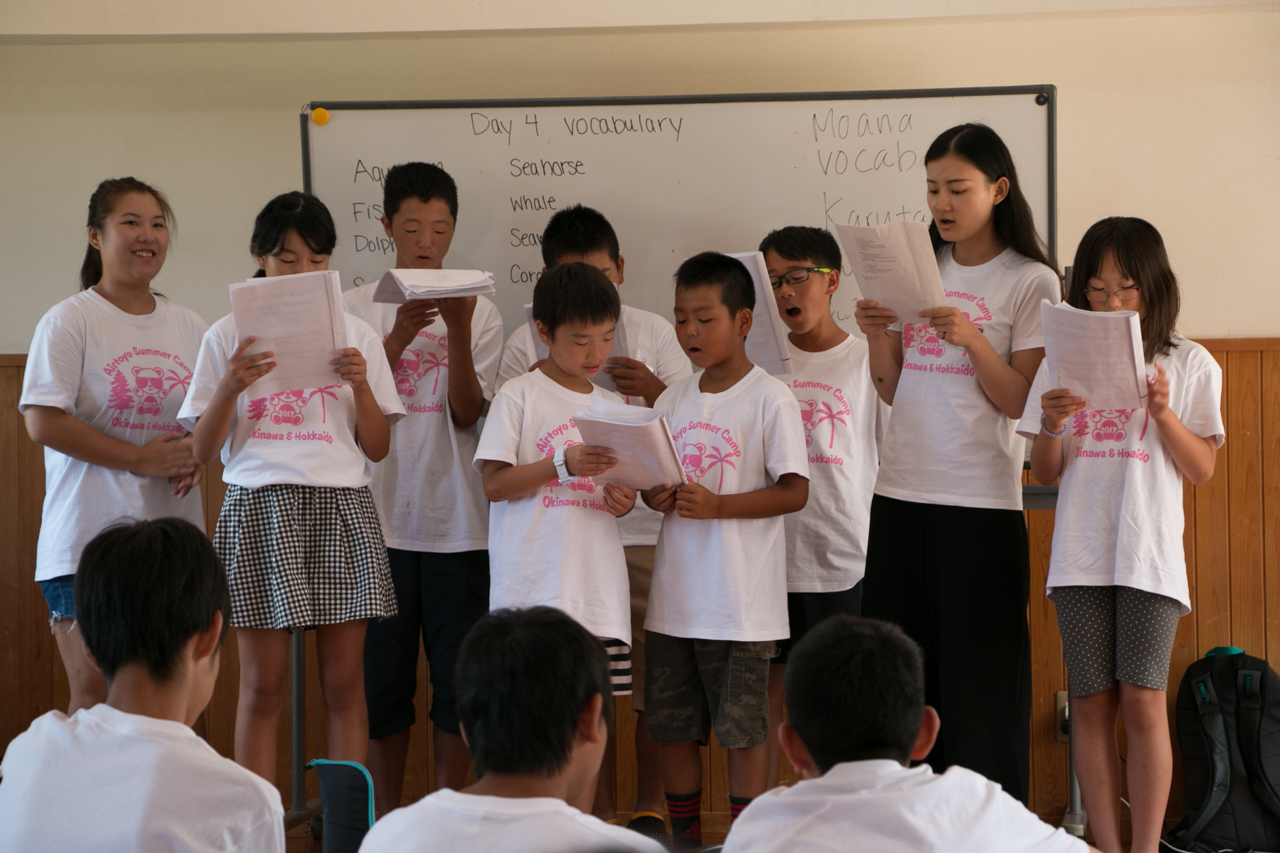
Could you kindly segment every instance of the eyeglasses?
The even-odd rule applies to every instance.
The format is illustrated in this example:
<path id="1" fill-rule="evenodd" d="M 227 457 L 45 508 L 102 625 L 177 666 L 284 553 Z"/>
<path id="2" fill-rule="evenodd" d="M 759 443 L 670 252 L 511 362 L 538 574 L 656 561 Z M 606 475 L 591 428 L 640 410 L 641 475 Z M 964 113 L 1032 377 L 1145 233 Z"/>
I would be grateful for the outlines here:
<path id="1" fill-rule="evenodd" d="M 1137 299 L 1140 289 L 1140 285 L 1132 285 L 1117 289 L 1114 294 L 1121 303 L 1129 303 Z M 1094 304 L 1107 303 L 1112 293 L 1104 289 L 1096 288 L 1086 288 L 1085 293 L 1088 300 Z"/>
<path id="2" fill-rule="evenodd" d="M 779 289 L 784 283 L 793 287 L 800 285 L 807 281 L 814 272 L 825 274 L 834 271 L 830 268 L 799 268 L 788 272 L 781 276 L 769 278 L 772 289 Z"/>

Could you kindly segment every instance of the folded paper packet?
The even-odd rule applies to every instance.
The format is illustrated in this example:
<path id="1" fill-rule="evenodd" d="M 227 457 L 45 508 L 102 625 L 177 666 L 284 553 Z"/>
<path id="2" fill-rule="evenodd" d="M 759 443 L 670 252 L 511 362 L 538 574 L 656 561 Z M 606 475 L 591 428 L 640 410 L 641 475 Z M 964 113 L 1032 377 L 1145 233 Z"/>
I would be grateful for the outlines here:
<path id="1" fill-rule="evenodd" d="M 575 412 L 574 422 L 582 436 L 584 444 L 609 447 L 619 462 L 606 472 L 593 478 L 600 483 L 618 483 L 633 489 L 644 490 L 666 485 L 681 485 L 687 481 L 665 417 L 655 410 L 622 404 L 596 397 L 586 409 Z"/>
<path id="2" fill-rule="evenodd" d="M 494 280 L 491 274 L 480 270 L 445 270 L 391 269 L 384 274 L 379 281 L 373 297 L 374 302 L 394 304 L 402 304 L 410 300 L 488 295 L 495 293 Z"/>

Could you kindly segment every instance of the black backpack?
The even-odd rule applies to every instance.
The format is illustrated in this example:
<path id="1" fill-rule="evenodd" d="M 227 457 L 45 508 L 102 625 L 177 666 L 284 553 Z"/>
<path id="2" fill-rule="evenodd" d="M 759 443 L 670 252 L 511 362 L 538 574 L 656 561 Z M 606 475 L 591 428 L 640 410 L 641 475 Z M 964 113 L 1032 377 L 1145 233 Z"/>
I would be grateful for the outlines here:
<path id="1" fill-rule="evenodd" d="M 1183 820 L 1167 835 L 1166 844 L 1174 849 L 1204 853 L 1223 851 L 1280 851 L 1280 795 L 1273 780 L 1280 781 L 1280 678 L 1263 659 L 1255 658 L 1234 647 L 1218 647 L 1186 669 L 1176 700 L 1177 735 L 1182 748 L 1185 779 Z"/>

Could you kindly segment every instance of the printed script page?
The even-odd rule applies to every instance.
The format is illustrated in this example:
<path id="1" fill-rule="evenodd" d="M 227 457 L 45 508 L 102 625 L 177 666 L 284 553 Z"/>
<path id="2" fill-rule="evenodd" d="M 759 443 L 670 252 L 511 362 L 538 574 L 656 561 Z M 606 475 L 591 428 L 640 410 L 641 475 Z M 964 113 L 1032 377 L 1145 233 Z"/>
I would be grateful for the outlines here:
<path id="1" fill-rule="evenodd" d="M 880 307 L 892 310 L 901 322 L 919 322 L 918 312 L 947 305 L 946 300 L 927 225 L 916 222 L 901 221 L 879 226 L 865 227 L 838 224 L 834 227 L 859 287 L 863 299 L 874 300 Z"/>
<path id="2" fill-rule="evenodd" d="M 1047 300 L 1041 302 L 1042 327 L 1045 341 L 1047 369 L 1051 388 L 1069 388 L 1074 396 L 1084 397 L 1090 410 L 1140 409 L 1146 406 L 1147 391 L 1146 372 L 1139 318 L 1136 312 L 1096 312 L 1077 309 L 1065 304 L 1054 305 Z"/>

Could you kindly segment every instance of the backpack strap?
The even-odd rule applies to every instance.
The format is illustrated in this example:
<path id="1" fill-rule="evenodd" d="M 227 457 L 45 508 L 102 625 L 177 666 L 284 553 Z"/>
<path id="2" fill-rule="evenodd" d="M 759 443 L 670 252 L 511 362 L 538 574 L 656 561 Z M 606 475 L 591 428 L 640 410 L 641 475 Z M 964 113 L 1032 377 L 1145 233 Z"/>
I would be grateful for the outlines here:
<path id="1" fill-rule="evenodd" d="M 1211 668 L 1191 682 L 1191 692 L 1197 708 L 1202 733 L 1208 746 L 1211 777 L 1209 788 L 1204 801 L 1190 827 L 1180 834 L 1180 839 L 1187 847 L 1217 814 L 1229 796 L 1231 784 L 1231 756 L 1220 705 L 1213 683 Z"/>
<path id="2" fill-rule="evenodd" d="M 1260 724 L 1264 699 L 1263 695 L 1264 673 L 1260 668 L 1249 665 L 1250 661 L 1242 656 L 1238 658 L 1236 684 L 1236 724 L 1238 745 L 1251 790 L 1256 800 L 1274 816 L 1280 819 L 1280 798 L 1267 775 L 1260 758 Z"/>

